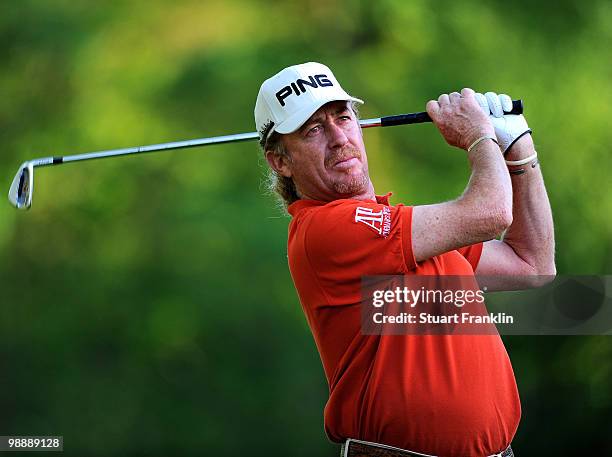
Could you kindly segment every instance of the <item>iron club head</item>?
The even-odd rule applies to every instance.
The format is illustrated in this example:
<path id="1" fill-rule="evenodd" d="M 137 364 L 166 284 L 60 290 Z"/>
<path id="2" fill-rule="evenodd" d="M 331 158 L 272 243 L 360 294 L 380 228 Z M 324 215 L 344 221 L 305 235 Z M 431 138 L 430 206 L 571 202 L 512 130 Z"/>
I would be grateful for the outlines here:
<path id="1" fill-rule="evenodd" d="M 33 166 L 32 162 L 25 162 L 20 167 L 11 185 L 8 196 L 10 203 L 18 209 L 28 209 L 31 207 L 33 190 Z"/>

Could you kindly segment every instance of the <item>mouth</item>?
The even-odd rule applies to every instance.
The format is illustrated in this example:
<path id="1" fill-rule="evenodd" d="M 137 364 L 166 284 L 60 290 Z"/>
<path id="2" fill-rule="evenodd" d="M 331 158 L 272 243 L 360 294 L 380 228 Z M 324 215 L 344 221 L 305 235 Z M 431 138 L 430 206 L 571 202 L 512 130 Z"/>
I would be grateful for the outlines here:
<path id="1" fill-rule="evenodd" d="M 347 170 L 359 164 L 361 155 L 358 150 L 352 148 L 348 148 L 343 151 L 337 151 L 340 152 L 336 155 L 328 158 L 326 165 L 332 169 L 343 171 Z"/>
<path id="2" fill-rule="evenodd" d="M 347 158 L 343 158 L 338 160 L 333 164 L 332 168 L 338 170 L 347 170 L 355 166 L 359 163 L 359 159 L 356 157 L 349 157 Z"/>

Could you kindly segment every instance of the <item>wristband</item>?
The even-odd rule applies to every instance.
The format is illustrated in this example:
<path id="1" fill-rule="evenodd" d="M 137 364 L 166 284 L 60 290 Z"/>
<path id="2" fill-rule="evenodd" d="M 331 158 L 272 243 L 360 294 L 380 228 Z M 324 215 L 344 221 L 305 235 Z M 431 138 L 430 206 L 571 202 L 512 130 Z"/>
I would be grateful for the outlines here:
<path id="1" fill-rule="evenodd" d="M 507 160 L 505 161 L 508 166 L 517 166 L 524 165 L 532 161 L 537 158 L 537 152 L 534 152 L 534 154 L 526 158 L 520 160 L 512 161 Z"/>
<path id="2" fill-rule="evenodd" d="M 473 142 L 467 149 L 468 154 L 475 146 L 476 146 L 481 142 L 487 139 L 489 139 L 496 143 L 499 147 L 499 144 L 496 138 L 492 136 L 488 135 L 484 136 L 480 137 Z"/>

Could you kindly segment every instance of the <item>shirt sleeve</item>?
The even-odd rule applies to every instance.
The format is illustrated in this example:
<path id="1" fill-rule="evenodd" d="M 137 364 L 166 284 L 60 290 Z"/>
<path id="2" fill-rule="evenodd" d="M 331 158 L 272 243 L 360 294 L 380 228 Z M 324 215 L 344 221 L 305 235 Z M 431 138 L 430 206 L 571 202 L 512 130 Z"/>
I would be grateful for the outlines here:
<path id="1" fill-rule="evenodd" d="M 482 253 L 483 247 L 483 243 L 482 242 L 474 244 L 457 249 L 458 252 L 469 262 L 473 269 L 475 271 L 479 262 Z"/>
<path id="2" fill-rule="evenodd" d="M 305 243 L 309 262 L 320 274 L 340 281 L 345 277 L 376 275 L 391 275 L 402 274 L 415 268 L 416 264 L 412 250 L 411 229 L 412 207 L 403 205 L 391 206 L 367 201 L 339 200 L 313 210 L 306 231 Z"/>

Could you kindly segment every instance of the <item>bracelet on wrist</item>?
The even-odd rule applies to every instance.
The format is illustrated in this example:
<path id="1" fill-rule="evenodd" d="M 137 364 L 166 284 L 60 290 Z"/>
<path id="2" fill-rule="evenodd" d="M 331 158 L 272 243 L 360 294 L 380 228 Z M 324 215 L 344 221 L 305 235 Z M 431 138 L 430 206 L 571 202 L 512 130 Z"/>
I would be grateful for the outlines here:
<path id="1" fill-rule="evenodd" d="M 524 165 L 532 161 L 537 158 L 537 152 L 534 151 L 534 154 L 526 158 L 514 161 L 506 160 L 505 161 L 508 166 L 517 166 Z"/>
<path id="2" fill-rule="evenodd" d="M 469 153 L 475 147 L 483 141 L 489 139 L 491 140 L 499 146 L 499 144 L 497 140 L 494 136 L 489 135 L 485 135 L 478 138 L 467 148 L 467 152 Z"/>
<path id="3" fill-rule="evenodd" d="M 512 175 L 519 175 L 524 174 L 527 170 L 529 168 L 520 168 L 516 169 L 509 169 L 509 173 Z M 535 168 L 539 163 L 539 161 L 536 157 L 530 165 L 531 169 Z M 529 157 L 533 159 L 534 156 Z"/>

